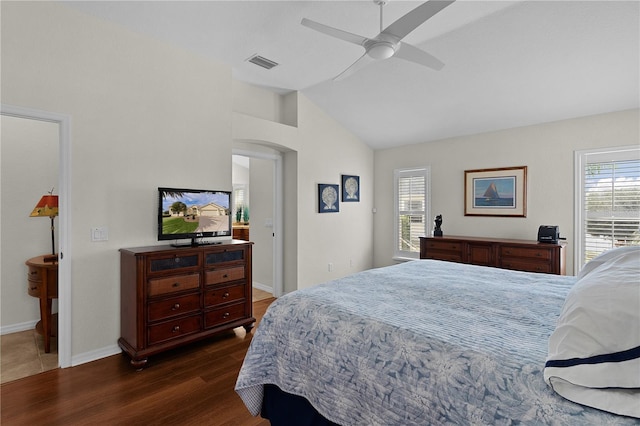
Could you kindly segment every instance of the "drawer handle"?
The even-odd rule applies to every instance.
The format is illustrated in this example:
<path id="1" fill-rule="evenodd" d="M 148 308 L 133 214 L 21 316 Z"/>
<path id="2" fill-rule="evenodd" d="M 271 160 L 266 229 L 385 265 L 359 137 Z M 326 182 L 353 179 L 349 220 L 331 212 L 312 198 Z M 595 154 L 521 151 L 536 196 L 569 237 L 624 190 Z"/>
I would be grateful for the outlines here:
<path id="1" fill-rule="evenodd" d="M 174 311 L 179 309 L 180 308 L 180 304 L 179 303 L 175 303 L 171 309 L 174 310 Z"/>
<path id="2" fill-rule="evenodd" d="M 225 273 L 223 276 L 223 278 L 228 278 L 228 274 Z"/>
<path id="3" fill-rule="evenodd" d="M 506 255 L 507 254 L 511 254 L 511 250 L 505 250 Z"/>
<path id="4" fill-rule="evenodd" d="M 229 312 L 225 312 L 223 315 L 224 320 L 225 319 L 229 317 L 230 315 L 230 313 Z"/>
<path id="5" fill-rule="evenodd" d="M 227 292 L 225 292 L 222 297 L 225 298 L 229 297 L 229 293 Z"/>
<path id="6" fill-rule="evenodd" d="M 37 287 L 30 287 L 29 290 L 33 291 L 37 290 Z"/>
<path id="7" fill-rule="evenodd" d="M 180 327 L 181 326 L 177 325 L 173 327 L 172 332 L 175 333 L 180 331 Z"/>
<path id="8" fill-rule="evenodd" d="M 542 255 L 542 253 L 538 252 L 536 254 L 537 257 L 541 257 Z"/>
<path id="9" fill-rule="evenodd" d="M 37 275 L 38 273 L 38 271 L 33 270 L 35 271 L 30 271 L 30 275 Z"/>
<path id="10" fill-rule="evenodd" d="M 172 284 L 172 288 L 173 287 L 175 288 L 180 287 L 180 283 L 178 282 L 176 282 Z"/>

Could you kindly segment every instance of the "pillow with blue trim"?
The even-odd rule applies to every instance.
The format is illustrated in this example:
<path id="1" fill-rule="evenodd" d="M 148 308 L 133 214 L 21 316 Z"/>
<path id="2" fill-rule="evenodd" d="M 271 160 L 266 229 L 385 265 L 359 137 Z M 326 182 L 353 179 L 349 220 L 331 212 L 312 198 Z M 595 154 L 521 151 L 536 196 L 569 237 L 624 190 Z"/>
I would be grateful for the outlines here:
<path id="1" fill-rule="evenodd" d="M 578 276 L 578 280 L 567 296 L 555 329 L 549 340 L 548 356 L 544 371 L 544 378 L 554 391 L 569 400 L 602 410 L 622 415 L 640 418 L 640 246 L 609 250 L 587 264 Z"/>

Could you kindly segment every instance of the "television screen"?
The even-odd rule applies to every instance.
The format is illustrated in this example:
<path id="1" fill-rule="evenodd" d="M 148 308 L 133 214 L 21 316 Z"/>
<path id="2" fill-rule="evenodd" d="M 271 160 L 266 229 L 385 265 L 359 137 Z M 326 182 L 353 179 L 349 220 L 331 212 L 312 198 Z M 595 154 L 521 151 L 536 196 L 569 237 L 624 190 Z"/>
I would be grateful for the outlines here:
<path id="1" fill-rule="evenodd" d="M 218 237 L 225 237 L 222 239 L 230 239 L 232 234 L 231 223 L 231 191 L 166 188 L 158 188 L 158 240 L 164 240 L 191 239 L 191 245 L 206 243 L 196 241 L 201 238 Z"/>

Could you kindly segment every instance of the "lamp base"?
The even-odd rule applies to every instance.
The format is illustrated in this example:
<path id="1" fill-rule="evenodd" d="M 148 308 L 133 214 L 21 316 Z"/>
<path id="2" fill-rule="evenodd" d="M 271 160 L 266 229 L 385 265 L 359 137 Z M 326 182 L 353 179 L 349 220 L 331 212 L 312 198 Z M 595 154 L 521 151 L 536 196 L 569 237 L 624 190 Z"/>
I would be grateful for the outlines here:
<path id="1" fill-rule="evenodd" d="M 58 261 L 58 256 L 57 254 L 53 254 L 51 255 L 47 255 L 43 256 L 43 261 L 46 262 L 51 262 L 53 263 Z"/>

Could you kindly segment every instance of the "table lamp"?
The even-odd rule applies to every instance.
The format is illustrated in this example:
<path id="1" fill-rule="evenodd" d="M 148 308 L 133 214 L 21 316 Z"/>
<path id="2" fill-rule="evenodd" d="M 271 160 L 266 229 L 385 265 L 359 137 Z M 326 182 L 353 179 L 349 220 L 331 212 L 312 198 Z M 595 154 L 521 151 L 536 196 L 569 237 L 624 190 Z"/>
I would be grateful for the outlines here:
<path id="1" fill-rule="evenodd" d="M 46 262 L 55 262 L 58 258 L 55 250 L 54 223 L 54 219 L 58 214 L 58 195 L 52 195 L 53 189 L 51 190 L 48 195 L 43 195 L 29 216 L 32 217 L 49 217 L 51 221 L 51 231 L 52 251 L 52 255 L 45 255 L 43 260 Z"/>

